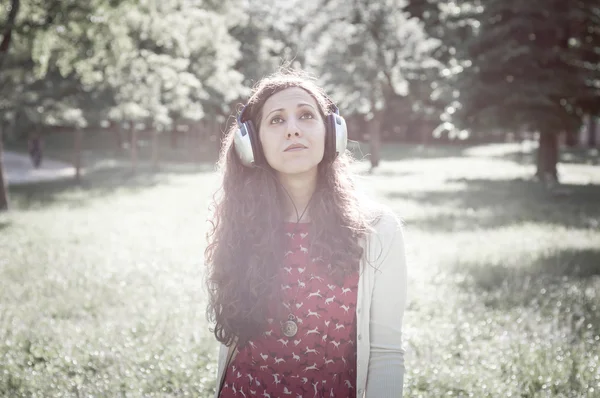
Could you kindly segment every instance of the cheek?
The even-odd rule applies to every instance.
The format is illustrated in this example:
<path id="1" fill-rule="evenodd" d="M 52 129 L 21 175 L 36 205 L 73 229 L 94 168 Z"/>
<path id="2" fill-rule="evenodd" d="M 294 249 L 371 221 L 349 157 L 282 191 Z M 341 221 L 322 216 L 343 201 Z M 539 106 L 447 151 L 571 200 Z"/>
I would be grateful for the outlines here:
<path id="1" fill-rule="evenodd" d="M 273 159 L 275 156 L 277 151 L 277 147 L 278 145 L 274 137 L 264 137 L 264 139 L 261 135 L 261 144 L 263 151 L 263 152 L 267 158 L 268 159 Z"/>

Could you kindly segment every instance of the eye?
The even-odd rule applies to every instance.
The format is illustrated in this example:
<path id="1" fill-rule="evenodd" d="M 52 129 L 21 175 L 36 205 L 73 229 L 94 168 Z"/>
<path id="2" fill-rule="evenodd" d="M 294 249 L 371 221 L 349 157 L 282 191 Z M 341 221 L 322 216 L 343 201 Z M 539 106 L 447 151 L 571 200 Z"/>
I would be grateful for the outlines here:
<path id="1" fill-rule="evenodd" d="M 270 120 L 270 124 L 277 124 L 282 122 L 283 120 L 280 116 L 276 116 L 274 117 Z"/>
<path id="2" fill-rule="evenodd" d="M 314 117 L 313 113 L 308 111 L 304 113 L 303 113 L 301 117 L 303 119 L 313 119 Z"/>

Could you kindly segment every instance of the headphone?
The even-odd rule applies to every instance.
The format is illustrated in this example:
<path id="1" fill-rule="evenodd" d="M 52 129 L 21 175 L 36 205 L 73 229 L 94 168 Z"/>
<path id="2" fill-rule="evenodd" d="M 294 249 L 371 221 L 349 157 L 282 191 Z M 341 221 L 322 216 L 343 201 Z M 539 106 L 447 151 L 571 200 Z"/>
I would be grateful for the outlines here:
<path id="1" fill-rule="evenodd" d="M 266 165 L 266 159 L 254 123 L 250 120 L 244 121 L 245 112 L 248 108 L 247 104 L 242 110 L 237 118 L 237 123 L 238 127 L 234 133 L 234 147 L 237 154 L 243 165 L 249 167 Z M 340 154 L 345 152 L 347 145 L 347 127 L 344 118 L 339 115 L 339 110 L 335 104 L 328 98 L 326 98 L 329 103 L 329 109 L 331 113 L 325 117 L 325 143 L 323 161 L 333 161 Z"/>

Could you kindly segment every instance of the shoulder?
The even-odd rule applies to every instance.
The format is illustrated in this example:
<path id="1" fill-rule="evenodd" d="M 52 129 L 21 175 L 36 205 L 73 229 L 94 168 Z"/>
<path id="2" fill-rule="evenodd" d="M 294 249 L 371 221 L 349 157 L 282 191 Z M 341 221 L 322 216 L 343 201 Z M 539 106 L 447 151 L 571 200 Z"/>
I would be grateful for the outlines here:
<path id="1" fill-rule="evenodd" d="M 402 233 L 403 223 L 399 215 L 390 207 L 380 202 L 373 202 L 370 203 L 367 211 L 371 232 L 375 234 L 394 235 L 398 232 Z"/>
<path id="2" fill-rule="evenodd" d="M 391 257 L 399 257 L 404 250 L 404 240 L 403 223 L 401 217 L 388 206 L 381 203 L 373 202 L 369 210 L 370 230 L 367 235 L 370 259 L 376 263 L 380 264 Z"/>

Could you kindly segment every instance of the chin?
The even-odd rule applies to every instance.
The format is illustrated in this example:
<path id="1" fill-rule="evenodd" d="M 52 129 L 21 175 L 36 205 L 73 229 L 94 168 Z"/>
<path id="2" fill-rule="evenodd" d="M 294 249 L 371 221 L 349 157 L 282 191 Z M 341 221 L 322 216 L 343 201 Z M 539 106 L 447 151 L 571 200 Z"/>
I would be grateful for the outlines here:
<path id="1" fill-rule="evenodd" d="M 311 172 L 315 172 L 316 173 L 318 165 L 317 163 L 303 164 L 288 164 L 282 165 L 278 168 L 278 172 L 285 175 L 294 175 L 303 174 Z"/>

